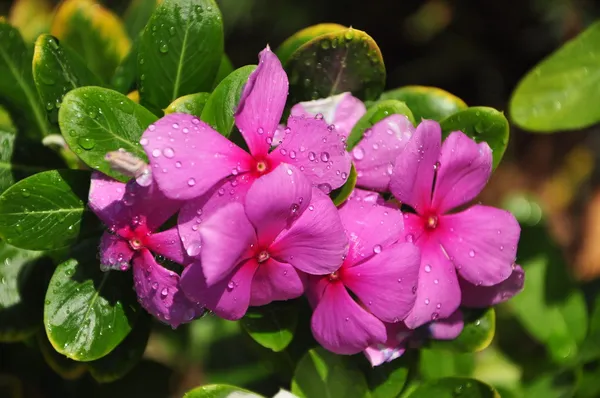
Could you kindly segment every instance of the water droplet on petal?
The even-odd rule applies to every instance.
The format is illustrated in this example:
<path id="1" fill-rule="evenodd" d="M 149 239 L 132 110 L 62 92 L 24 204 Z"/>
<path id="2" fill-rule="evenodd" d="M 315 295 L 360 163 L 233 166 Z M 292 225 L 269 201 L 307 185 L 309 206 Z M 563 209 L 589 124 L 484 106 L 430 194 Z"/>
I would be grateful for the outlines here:
<path id="1" fill-rule="evenodd" d="M 424 271 L 427 273 L 431 272 L 432 268 L 431 265 L 427 264 L 426 266 L 425 264 Z"/>
<path id="2" fill-rule="evenodd" d="M 310 161 L 314 161 L 316 158 L 316 154 L 313 152 L 309 152 L 308 157 Z"/>
<path id="3" fill-rule="evenodd" d="M 160 295 L 161 293 L 161 298 L 163 298 L 163 299 L 167 297 L 168 293 L 168 288 L 166 287 L 162 289 Z"/>
<path id="4" fill-rule="evenodd" d="M 155 158 L 159 157 L 161 154 L 161 153 L 160 149 L 154 149 L 152 152 L 152 156 Z"/>
<path id="5" fill-rule="evenodd" d="M 352 154 L 355 160 L 361 160 L 363 159 L 365 154 L 363 149 L 357 146 L 352 150 Z"/>
<path id="6" fill-rule="evenodd" d="M 320 156 L 321 161 L 324 162 L 325 162 L 329 161 L 330 157 L 329 153 L 327 152 L 322 152 Z"/>
<path id="7" fill-rule="evenodd" d="M 373 247 L 373 251 L 376 255 L 377 254 L 381 253 L 382 248 L 381 245 L 376 245 Z"/>
<path id="8" fill-rule="evenodd" d="M 193 187 L 196 183 L 196 180 L 194 178 L 190 178 L 187 182 L 187 183 L 189 187 Z"/>
<path id="9" fill-rule="evenodd" d="M 408 234 L 405 238 L 406 242 L 412 243 L 414 240 L 414 235 L 412 234 Z"/>
<path id="10" fill-rule="evenodd" d="M 157 282 L 153 282 L 151 286 L 153 290 L 157 290 L 158 288 L 158 284 Z"/>
<path id="11" fill-rule="evenodd" d="M 474 250 L 470 250 L 469 253 L 469 255 L 472 259 L 475 255 L 475 251 Z"/>
<path id="12" fill-rule="evenodd" d="M 173 158 L 175 153 L 174 154 L 174 150 L 171 148 L 166 148 L 164 149 L 163 150 L 163 155 L 168 158 Z"/>
<path id="13" fill-rule="evenodd" d="M 147 138 L 143 138 L 140 140 L 140 144 L 143 146 L 147 145 L 149 141 L 148 140 Z"/>
<path id="14" fill-rule="evenodd" d="M 200 253 L 201 249 L 201 242 L 197 241 L 192 241 L 188 246 L 186 250 L 186 252 L 190 257 L 194 257 L 198 255 Z"/>

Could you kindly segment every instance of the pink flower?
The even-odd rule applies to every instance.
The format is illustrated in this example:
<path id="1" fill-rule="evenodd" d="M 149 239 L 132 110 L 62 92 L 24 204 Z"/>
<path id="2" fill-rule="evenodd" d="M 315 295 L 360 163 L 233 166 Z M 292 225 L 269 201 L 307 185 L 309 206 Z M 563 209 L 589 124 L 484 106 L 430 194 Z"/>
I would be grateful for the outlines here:
<path id="1" fill-rule="evenodd" d="M 450 317 L 461 303 L 461 291 L 472 287 L 497 285 L 509 278 L 513 271 L 520 228 L 514 216 L 506 211 L 476 204 L 463 211 L 450 212 L 468 203 L 480 193 L 489 179 L 492 169 L 492 151 L 486 143 L 478 144 L 461 132 L 453 132 L 441 144 L 441 129 L 437 122 L 425 120 L 419 126 L 404 150 L 396 160 L 390 188 L 396 199 L 414 209 L 415 214 L 405 214 L 405 239 L 416 244 L 421 250 L 422 256 L 415 306 L 405 321 L 408 327 L 414 328 L 436 319 Z"/>
<path id="2" fill-rule="evenodd" d="M 169 198 L 187 200 L 197 198 L 205 194 L 227 177 L 244 175 L 252 181 L 276 169 L 280 163 L 285 162 L 294 165 L 306 175 L 313 184 L 319 185 L 326 193 L 344 184 L 350 169 L 350 160 L 345 150 L 345 141 L 321 119 L 294 117 L 289 119 L 282 142 L 275 151 L 270 152 L 273 136 L 283 113 L 288 91 L 288 79 L 278 59 L 268 47 L 260 53 L 259 66 L 250 76 L 244 88 L 235 117 L 235 122 L 249 149 L 248 153 L 193 116 L 182 114 L 172 114 L 165 116 L 146 130 L 140 142 L 148 155 L 155 179 L 161 191 Z"/>
<path id="3" fill-rule="evenodd" d="M 329 274 L 338 268 L 346 251 L 347 242 L 337 210 L 328 196 L 312 186 L 306 177 L 296 167 L 282 163 L 273 171 L 258 178 L 249 188 L 242 204 L 238 201 L 220 202 L 198 226 L 196 234 L 203 247 L 198 260 L 184 270 L 180 283 L 186 295 L 195 301 L 201 302 L 221 317 L 232 320 L 242 318 L 249 305 L 260 306 L 276 300 L 285 300 L 299 297 L 304 291 L 301 273 L 316 274 Z"/>
<path id="4" fill-rule="evenodd" d="M 343 205 L 339 212 L 350 242 L 349 252 L 343 264 L 327 276 L 308 276 L 307 293 L 314 308 L 311 325 L 314 337 L 326 349 L 339 354 L 354 354 L 362 351 L 372 344 L 383 344 L 387 339 L 385 323 L 397 323 L 405 318 L 414 304 L 419 264 L 419 251 L 412 243 L 397 242 L 403 230 L 403 219 L 400 210 L 382 206 L 363 198 L 369 196 L 355 195 Z M 351 291 L 358 301 L 351 296 Z"/>
<path id="5" fill-rule="evenodd" d="M 357 187 L 383 192 L 389 191 L 389 183 L 396 157 L 401 153 L 409 139 L 414 132 L 414 128 L 408 118 L 402 115 L 392 115 L 377 123 L 365 131 L 363 137 L 350 152 L 352 156 L 357 173 Z M 319 114 L 323 115 L 325 121 L 334 125 L 339 133 L 348 137 L 353 127 L 366 112 L 365 105 L 349 93 L 344 93 L 324 99 L 296 104 L 291 111 L 291 116 L 310 116 Z"/>
<path id="6" fill-rule="evenodd" d="M 203 307 L 189 301 L 179 289 L 179 275 L 159 265 L 153 256 L 153 252 L 180 264 L 185 264 L 185 257 L 179 236 L 175 227 L 158 233 L 158 228 L 179 209 L 181 203 L 165 198 L 153 183 L 144 188 L 133 180 L 126 184 L 112 179 L 98 172 L 93 172 L 88 205 L 100 219 L 109 227 L 109 232 L 103 234 L 100 245 L 100 257 L 102 270 L 128 270 L 132 263 L 136 291 L 141 305 L 150 313 L 162 321 L 176 327 L 182 323 L 190 321 L 203 313 Z"/>

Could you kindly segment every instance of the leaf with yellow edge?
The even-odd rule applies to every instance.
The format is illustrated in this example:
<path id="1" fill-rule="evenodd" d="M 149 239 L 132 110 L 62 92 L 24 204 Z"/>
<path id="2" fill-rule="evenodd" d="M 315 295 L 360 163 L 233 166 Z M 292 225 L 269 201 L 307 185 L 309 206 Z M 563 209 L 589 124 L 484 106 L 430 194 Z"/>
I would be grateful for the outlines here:
<path id="1" fill-rule="evenodd" d="M 127 55 L 131 46 L 131 42 L 121 20 L 109 10 L 100 5 L 88 0 L 66 0 L 61 4 L 56 13 L 51 30 L 52 35 L 58 38 L 68 45 L 84 58 L 88 67 L 105 81 L 109 81 L 118 65 Z"/>
<path id="2" fill-rule="evenodd" d="M 393 99 L 405 102 L 412 112 L 417 122 L 420 123 L 421 119 L 430 119 L 439 121 L 459 111 L 467 108 L 466 102 L 450 93 L 436 87 L 420 86 L 405 86 L 385 92 L 381 95 L 380 99 Z"/>
<path id="3" fill-rule="evenodd" d="M 49 31 L 52 19 L 52 3 L 48 0 L 16 0 L 11 8 L 8 21 L 20 31 L 26 41 L 31 42 L 35 41 L 38 36 Z"/>
<path id="4" fill-rule="evenodd" d="M 322 23 L 305 28 L 297 32 L 284 41 L 277 50 L 276 53 L 283 65 L 287 62 L 287 61 L 296 50 L 306 43 L 315 38 L 322 35 L 338 31 L 347 29 L 347 27 L 339 24 L 331 23 Z"/>

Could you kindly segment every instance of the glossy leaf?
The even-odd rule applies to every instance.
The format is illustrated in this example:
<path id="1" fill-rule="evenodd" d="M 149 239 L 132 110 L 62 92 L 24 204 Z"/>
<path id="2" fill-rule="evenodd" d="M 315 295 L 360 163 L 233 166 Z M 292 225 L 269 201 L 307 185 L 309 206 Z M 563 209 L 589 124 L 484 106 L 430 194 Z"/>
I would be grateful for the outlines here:
<path id="1" fill-rule="evenodd" d="M 221 384 L 212 384 L 198 387 L 185 393 L 184 398 L 254 398 L 263 398 L 262 396 L 241 388 L 233 386 Z"/>
<path id="2" fill-rule="evenodd" d="M 105 356 L 115 349 L 131 331 L 137 314 L 134 306 L 135 300 L 132 288 L 131 273 L 115 271 L 102 273 L 96 258 L 97 240 L 82 245 L 72 258 L 59 265 L 54 272 L 47 291 L 44 312 L 44 324 L 49 340 L 56 351 L 74 360 L 86 362 L 96 360 Z"/>
<path id="3" fill-rule="evenodd" d="M 34 252 L 19 249 L 0 241 L 0 341 L 7 342 L 22 340 L 35 332 L 39 328 L 42 317 L 43 302 L 47 281 L 47 270 L 52 268 L 52 262 L 40 252 Z"/>
<path id="4" fill-rule="evenodd" d="M 111 79 L 110 84 L 112 88 L 121 93 L 126 94 L 132 91 L 135 87 L 137 75 L 137 61 L 139 44 L 139 40 L 135 40 L 132 45 L 128 54 L 121 62 L 116 69 Z"/>
<path id="5" fill-rule="evenodd" d="M 347 140 L 347 147 L 349 151 L 361 140 L 366 130 L 370 128 L 378 122 L 393 114 L 399 114 L 407 116 L 410 121 L 415 125 L 415 120 L 411 111 L 404 102 L 394 100 L 385 100 L 374 103 L 352 128 Z"/>
<path id="6" fill-rule="evenodd" d="M 276 352 L 284 350 L 290 343 L 294 336 L 298 320 L 298 313 L 293 302 L 276 302 L 265 306 L 257 307 L 251 307 L 241 321 L 242 326 L 251 337 L 259 344 Z"/>
<path id="7" fill-rule="evenodd" d="M 349 28 L 344 30 L 321 35 L 305 43 L 296 50 L 285 64 L 285 68 L 288 73 L 290 84 L 290 95 L 288 99 L 290 103 L 294 104 L 299 102 L 318 99 L 349 91 L 355 96 L 363 100 L 375 100 L 384 90 L 386 73 L 380 49 L 372 38 L 362 31 Z"/>
<path id="8" fill-rule="evenodd" d="M 23 249 L 34 250 L 54 250 L 69 246 L 79 238 L 93 231 L 93 217 L 88 220 L 92 213 L 86 206 L 90 180 L 90 173 L 85 171 L 71 170 L 53 170 L 36 174 L 16 183 L 4 192 L 0 197 L 0 236 L 10 244 Z"/>
<path id="9" fill-rule="evenodd" d="M 0 194 L 16 182 L 30 175 L 49 169 L 64 167 L 64 163 L 56 153 L 36 141 L 33 141 L 18 135 L 0 130 Z"/>
<path id="10" fill-rule="evenodd" d="M 194 94 L 190 94 L 179 98 L 171 103 L 165 110 L 165 114 L 176 113 L 183 113 L 190 114 L 195 116 L 200 117 L 205 106 L 211 94 L 209 93 L 198 93 Z"/>
<path id="11" fill-rule="evenodd" d="M 330 196 L 331 196 L 333 201 L 336 206 L 339 206 L 345 202 L 350 196 L 352 192 L 356 186 L 357 180 L 357 172 L 353 163 L 347 180 L 342 187 L 338 189 L 333 191 Z"/>
<path id="12" fill-rule="evenodd" d="M 112 90 L 95 87 L 82 87 L 68 93 L 65 97 L 59 113 L 59 122 L 62 134 L 72 150 L 90 167 L 123 181 L 128 179 L 112 170 L 104 158 L 107 152 L 123 149 L 145 160 L 145 155 L 139 142 L 140 137 L 147 127 L 157 119 L 151 112 L 123 95 Z"/>
<path id="13" fill-rule="evenodd" d="M 26 46 L 19 32 L 0 16 L 0 77 L 0 101 L 6 105 L 16 125 L 33 138 L 39 139 L 49 133 L 49 125 L 45 113 L 35 87 L 32 75 L 31 62 L 32 56 L 30 51 Z"/>
<path id="14" fill-rule="evenodd" d="M 325 350 L 319 347 L 308 351 L 299 362 L 294 373 L 291 391 L 299 397 L 304 398 L 309 398 L 326 396 L 330 398 L 338 398 L 354 397 L 359 398 L 370 397 L 368 386 L 364 376 L 353 364 L 348 357 L 336 355 Z"/>
<path id="15" fill-rule="evenodd" d="M 224 79 L 234 71 L 234 68 L 232 62 L 226 54 L 223 54 L 216 76 L 212 86 L 214 88 Z"/>
<path id="16" fill-rule="evenodd" d="M 533 380 L 529 381 L 528 385 L 523 389 L 522 397 L 558 398 L 575 397 L 582 398 L 586 396 L 585 393 L 589 389 L 588 381 L 585 376 L 582 377 L 572 370 L 564 370 L 559 372 L 539 375 Z M 593 387 L 598 388 L 597 377 L 593 382 Z M 589 398 L 596 398 L 598 395 L 594 395 Z"/>
<path id="17" fill-rule="evenodd" d="M 279 47 L 276 52 L 277 56 L 284 65 L 293 53 L 303 45 L 308 42 L 322 35 L 328 34 L 349 29 L 345 26 L 333 23 L 322 23 L 305 28 L 297 32 L 284 41 Z"/>
<path id="18" fill-rule="evenodd" d="M 51 34 L 73 49 L 77 53 L 81 55 L 90 69 L 104 81 L 109 81 L 116 68 L 129 52 L 131 46 L 131 42 L 120 19 L 110 11 L 97 3 L 86 0 L 64 0 L 58 8 L 52 25 Z"/>
<path id="19" fill-rule="evenodd" d="M 600 295 L 597 295 L 593 306 L 593 310 L 590 315 L 589 327 L 580 355 L 581 359 L 586 362 L 595 359 L 600 359 Z"/>
<path id="20" fill-rule="evenodd" d="M 471 107 L 467 109 L 459 111 L 441 121 L 440 123 L 445 138 L 451 131 L 461 131 L 478 142 L 486 142 L 492 150 L 494 168 L 498 166 L 508 145 L 509 137 L 509 125 L 507 120 L 503 113 L 492 108 L 486 107 Z"/>
<path id="21" fill-rule="evenodd" d="M 220 65 L 223 52 L 223 30 L 221 14 L 214 0 L 165 0 L 156 8 L 141 37 L 138 62 L 138 84 L 141 96 L 141 104 L 158 113 L 179 97 L 193 93 L 210 91 Z"/>
<path id="22" fill-rule="evenodd" d="M 84 363 L 72 360 L 57 352 L 51 344 L 44 330 L 40 330 L 37 334 L 36 339 L 41 353 L 45 361 L 51 369 L 62 377 L 63 379 L 72 380 L 80 378 L 87 370 L 87 365 Z"/>
<path id="23" fill-rule="evenodd" d="M 141 360 L 147 345 L 151 329 L 151 318 L 148 314 L 142 313 L 138 318 L 133 329 L 121 343 L 111 352 L 107 355 L 95 361 L 89 362 L 89 369 L 90 373 L 95 380 L 102 383 L 112 382 L 121 378 L 134 368 Z"/>
<path id="24" fill-rule="evenodd" d="M 511 120 L 520 127 L 534 132 L 549 133 L 564 130 L 580 129 L 600 122 L 600 108 L 589 105 L 600 102 L 600 87 L 597 83 L 600 73 L 598 65 L 600 34 L 600 22 L 596 22 L 575 38 L 564 45 L 532 69 L 519 83 L 512 96 L 509 107 Z"/>
<path id="25" fill-rule="evenodd" d="M 39 35 L 48 31 L 52 20 L 52 2 L 48 0 L 15 0 L 10 11 L 9 22 L 20 31 L 26 41 L 31 42 L 35 41 Z"/>
<path id="26" fill-rule="evenodd" d="M 160 0 L 132 0 L 124 13 L 124 23 L 127 31 L 130 37 L 133 38 L 137 37 L 139 33 L 143 30 L 157 5 L 162 1 Z"/>
<path id="27" fill-rule="evenodd" d="M 445 350 L 424 348 L 420 350 L 419 371 L 420 375 L 426 380 L 433 380 L 445 377 L 470 376 L 473 372 L 475 368 L 475 356 L 470 353 L 456 353 Z"/>
<path id="28" fill-rule="evenodd" d="M 494 338 L 495 332 L 496 316 L 493 307 L 486 309 L 479 309 L 475 310 L 463 309 L 464 323 L 464 328 L 460 335 L 455 340 L 435 340 L 431 342 L 431 348 L 447 350 L 457 352 L 478 352 L 488 347 Z"/>
<path id="29" fill-rule="evenodd" d="M 499 394 L 493 387 L 482 382 L 474 379 L 454 377 L 443 378 L 423 383 L 410 394 L 409 398 L 454 398 L 458 397 L 463 398 L 500 398 Z"/>
<path id="30" fill-rule="evenodd" d="M 219 132 L 228 138 L 234 125 L 234 114 L 244 86 L 248 80 L 249 75 L 256 69 L 256 65 L 247 65 L 236 70 L 224 79 L 214 90 L 207 101 L 202 112 L 201 119 L 215 128 Z"/>
<path id="31" fill-rule="evenodd" d="M 409 359 L 409 354 L 405 354 L 405 356 L 375 367 L 370 367 L 364 371 L 365 373 L 372 398 L 394 398 L 398 397 L 408 380 L 409 370 L 409 365 L 412 358 Z"/>
<path id="32" fill-rule="evenodd" d="M 380 99 L 393 99 L 405 102 L 412 112 L 418 124 L 423 119 L 429 119 L 439 121 L 459 111 L 468 108 L 463 100 L 441 89 L 435 87 L 421 86 L 406 86 L 385 92 L 381 95 Z"/>
<path id="33" fill-rule="evenodd" d="M 67 92 L 78 87 L 87 86 L 101 85 L 101 80 L 88 69 L 83 59 L 70 48 L 52 36 L 47 34 L 43 34 L 36 40 L 33 61 L 33 75 L 37 90 L 48 114 L 49 120 L 53 123 L 58 123 L 58 113 L 64 97 Z"/>

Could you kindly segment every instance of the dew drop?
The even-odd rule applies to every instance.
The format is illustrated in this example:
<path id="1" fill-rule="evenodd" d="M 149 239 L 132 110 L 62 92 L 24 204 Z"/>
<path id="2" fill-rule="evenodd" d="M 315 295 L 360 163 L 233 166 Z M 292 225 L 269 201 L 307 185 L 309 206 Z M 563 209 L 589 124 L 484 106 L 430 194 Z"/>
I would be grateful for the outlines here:
<path id="1" fill-rule="evenodd" d="M 161 154 L 161 153 L 160 149 L 157 148 L 152 151 L 152 156 L 155 158 L 159 157 Z"/>
<path id="2" fill-rule="evenodd" d="M 181 168 L 182 167 L 182 163 L 179 161 L 178 160 L 175 164 L 176 169 L 177 168 Z"/>
<path id="3" fill-rule="evenodd" d="M 363 159 L 365 154 L 363 149 L 359 147 L 355 147 L 352 152 L 352 154 L 355 160 L 361 160 Z"/>
<path id="4" fill-rule="evenodd" d="M 193 257 L 197 256 L 200 253 L 201 249 L 201 243 L 198 241 L 194 241 L 190 243 L 186 250 L 186 253 L 189 255 L 187 256 Z"/>
<path id="5" fill-rule="evenodd" d="M 163 153 L 164 156 L 168 158 L 173 158 L 175 154 L 173 149 L 169 147 L 170 148 L 165 148 L 162 153 Z"/>
<path id="6" fill-rule="evenodd" d="M 382 248 L 381 245 L 376 245 L 373 247 L 373 251 L 376 255 L 377 254 L 381 253 Z"/>
<path id="7" fill-rule="evenodd" d="M 406 242 L 412 243 L 414 240 L 414 235 L 412 234 L 408 234 L 405 238 Z"/>
<path id="8" fill-rule="evenodd" d="M 427 264 L 428 265 L 425 265 L 424 269 L 426 273 L 427 273 L 431 272 L 432 268 L 431 265 Z"/>
<path id="9" fill-rule="evenodd" d="M 424 301 L 425 305 L 429 305 L 430 303 L 430 301 L 427 297 Z"/>
<path id="10" fill-rule="evenodd" d="M 292 151 L 289 152 L 289 157 L 292 159 L 296 159 L 296 152 L 292 150 Z"/>
<path id="11" fill-rule="evenodd" d="M 321 161 L 324 162 L 325 162 L 329 161 L 330 157 L 329 153 L 327 152 L 322 152 L 320 156 Z"/>
<path id="12" fill-rule="evenodd" d="M 148 140 L 147 138 L 143 138 L 140 140 L 140 144 L 143 146 L 147 145 L 149 141 Z"/>
<path id="13" fill-rule="evenodd" d="M 475 257 L 475 252 L 474 250 L 470 250 L 469 252 L 469 256 L 472 258 Z"/>
<path id="14" fill-rule="evenodd" d="M 191 187 L 195 186 L 196 182 L 197 181 L 193 178 L 190 178 L 187 182 L 188 186 Z"/>
<path id="15" fill-rule="evenodd" d="M 157 282 L 153 282 L 151 286 L 153 290 L 157 290 L 158 288 L 158 284 Z"/>
<path id="16" fill-rule="evenodd" d="M 227 285 L 228 290 L 230 290 L 230 291 L 234 289 L 235 287 L 235 283 L 232 281 L 230 281 Z"/>
<path id="17" fill-rule="evenodd" d="M 168 46 L 166 43 L 164 43 L 160 45 L 159 50 L 160 52 L 164 54 L 168 52 L 169 51 Z"/>
<path id="18" fill-rule="evenodd" d="M 167 289 L 166 287 L 161 290 L 161 298 L 163 298 L 163 299 L 167 297 L 168 293 L 168 287 Z"/>
<path id="19" fill-rule="evenodd" d="M 78 140 L 79 146 L 85 150 L 90 150 L 94 148 L 96 143 L 95 142 L 93 139 L 85 137 L 82 137 Z"/>
<path id="20" fill-rule="evenodd" d="M 316 154 L 313 152 L 309 152 L 308 157 L 310 161 L 314 161 L 316 158 Z"/>

